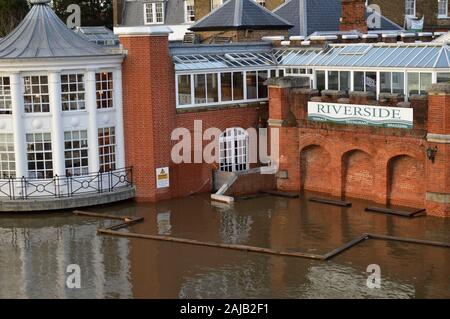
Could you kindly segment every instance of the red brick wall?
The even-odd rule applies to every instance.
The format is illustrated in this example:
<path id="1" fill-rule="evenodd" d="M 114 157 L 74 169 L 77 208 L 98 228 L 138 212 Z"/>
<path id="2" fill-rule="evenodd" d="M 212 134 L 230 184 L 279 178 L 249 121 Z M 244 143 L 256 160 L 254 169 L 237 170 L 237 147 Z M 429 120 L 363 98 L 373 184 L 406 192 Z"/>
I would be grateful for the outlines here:
<path id="1" fill-rule="evenodd" d="M 301 178 L 300 183 L 301 190 L 310 190 L 329 193 L 331 190 L 330 177 L 331 173 L 330 168 L 331 157 L 327 150 L 321 146 L 315 145 L 310 145 L 301 150 L 300 161 L 300 174 Z"/>
<path id="2" fill-rule="evenodd" d="M 169 56 L 167 36 L 121 36 L 120 40 L 124 47 L 129 51 L 123 65 L 123 80 L 125 84 L 123 88 L 126 164 L 134 167 L 134 178 L 137 190 L 137 199 L 153 201 L 170 197 L 170 189 L 156 189 L 155 168 L 169 166 L 171 145 L 170 136 L 174 124 L 175 108 L 175 90 L 173 65 Z"/>
<path id="3" fill-rule="evenodd" d="M 363 197 L 373 198 L 373 193 L 375 184 L 374 179 L 374 165 L 373 158 L 368 154 L 360 150 L 353 150 L 342 155 L 342 196 L 357 197 Z"/>
<path id="4" fill-rule="evenodd" d="M 340 28 L 341 31 L 345 31 L 358 30 L 361 32 L 366 33 L 367 31 L 367 25 L 365 17 L 365 0 L 342 0 L 342 12 Z"/>

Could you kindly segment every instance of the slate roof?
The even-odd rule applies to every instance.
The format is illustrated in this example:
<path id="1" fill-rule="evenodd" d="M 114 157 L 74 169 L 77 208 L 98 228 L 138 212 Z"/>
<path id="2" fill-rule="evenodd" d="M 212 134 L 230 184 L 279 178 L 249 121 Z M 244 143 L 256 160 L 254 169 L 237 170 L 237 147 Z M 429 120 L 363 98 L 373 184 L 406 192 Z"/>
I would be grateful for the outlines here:
<path id="1" fill-rule="evenodd" d="M 217 8 L 194 24 L 190 29 L 192 31 L 205 31 L 233 29 L 288 29 L 292 27 L 290 23 L 252 0 L 228 0 L 221 6 Z"/>
<path id="2" fill-rule="evenodd" d="M 315 32 L 332 31 L 339 31 L 340 27 L 340 21 L 342 5 L 340 0 L 288 0 L 273 11 L 274 13 L 286 20 L 294 26 L 294 27 L 288 31 L 290 36 L 296 36 L 300 35 L 304 36 L 308 36 Z M 382 15 L 381 17 L 381 28 L 377 30 L 402 30 L 402 28 Z M 366 13 L 366 18 L 371 13 Z"/>
<path id="3" fill-rule="evenodd" d="M 103 56 L 110 55 L 110 51 L 96 44 L 91 42 L 69 29 L 58 17 L 48 5 L 49 0 L 31 0 L 33 6 L 28 14 L 15 30 L 14 30 L 7 36 L 0 40 L 0 59 L 40 58 L 59 57 Z"/>

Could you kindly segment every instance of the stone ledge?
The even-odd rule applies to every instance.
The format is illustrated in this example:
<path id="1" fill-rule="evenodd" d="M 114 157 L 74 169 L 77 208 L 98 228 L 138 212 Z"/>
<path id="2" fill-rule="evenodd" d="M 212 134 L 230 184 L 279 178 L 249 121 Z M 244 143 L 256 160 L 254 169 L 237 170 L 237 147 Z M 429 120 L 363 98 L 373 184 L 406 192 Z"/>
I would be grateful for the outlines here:
<path id="1" fill-rule="evenodd" d="M 430 142 L 442 144 L 450 144 L 450 135 L 436 134 L 428 133 L 427 136 L 427 141 Z"/>
<path id="2" fill-rule="evenodd" d="M 135 197 L 135 187 L 128 188 L 122 189 L 112 192 L 97 194 L 98 193 L 68 198 L 50 198 L 40 199 L 18 200 L 0 199 L 0 212 L 30 212 L 49 211 L 62 210 L 86 207 L 107 204 L 127 200 Z"/>
<path id="3" fill-rule="evenodd" d="M 438 83 L 436 84 L 432 84 L 428 90 L 428 94 L 431 95 L 450 95 L 450 83 Z"/>
<path id="4" fill-rule="evenodd" d="M 450 194 L 448 193 L 439 193 L 427 192 L 426 195 L 426 200 L 429 201 L 437 203 L 446 204 L 450 204 Z"/>

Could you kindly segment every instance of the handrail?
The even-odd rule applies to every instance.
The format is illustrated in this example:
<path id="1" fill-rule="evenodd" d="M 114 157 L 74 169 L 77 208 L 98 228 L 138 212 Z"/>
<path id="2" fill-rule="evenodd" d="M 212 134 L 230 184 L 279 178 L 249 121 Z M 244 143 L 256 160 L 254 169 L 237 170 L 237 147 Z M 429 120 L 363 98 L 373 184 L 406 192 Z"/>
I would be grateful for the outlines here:
<path id="1" fill-rule="evenodd" d="M 125 188 L 129 188 L 133 186 L 133 167 L 126 167 L 126 168 L 77 176 L 62 176 L 54 175 L 53 178 L 44 179 L 23 177 L 17 178 L 0 179 L 0 199 L 5 198 L 12 200 L 26 200 L 42 198 L 71 198 L 91 194 L 110 193 Z"/>

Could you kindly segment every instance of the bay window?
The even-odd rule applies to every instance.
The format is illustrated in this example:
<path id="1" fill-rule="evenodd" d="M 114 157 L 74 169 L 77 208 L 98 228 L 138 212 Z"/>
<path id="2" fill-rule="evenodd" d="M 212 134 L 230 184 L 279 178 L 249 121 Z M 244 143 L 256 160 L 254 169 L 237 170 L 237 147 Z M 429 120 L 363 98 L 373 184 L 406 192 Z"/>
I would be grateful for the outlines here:
<path id="1" fill-rule="evenodd" d="M 82 130 L 80 131 L 70 131 L 64 132 L 65 160 L 66 176 L 76 176 L 85 175 L 89 173 L 88 162 L 88 147 L 87 130 Z"/>
<path id="2" fill-rule="evenodd" d="M 65 74 L 61 76 L 61 93 L 62 109 L 63 111 L 84 110 L 85 108 L 85 97 L 84 74 Z"/>
<path id="3" fill-rule="evenodd" d="M 210 103 L 218 102 L 218 91 L 217 74 L 194 74 L 194 88 L 195 104 L 199 104 Z"/>
<path id="4" fill-rule="evenodd" d="M 244 99 L 244 87 L 243 72 L 226 72 L 221 74 L 221 91 L 222 101 L 238 101 Z"/>
<path id="5" fill-rule="evenodd" d="M 98 128 L 98 136 L 100 167 L 100 172 L 106 172 L 111 171 L 116 169 L 116 144 L 115 127 L 108 127 L 104 128 Z"/>
<path id="6" fill-rule="evenodd" d="M 53 169 L 52 148 L 51 133 L 27 133 L 26 136 L 27 153 L 28 175 L 31 178 L 53 178 Z"/>
<path id="7" fill-rule="evenodd" d="M 50 110 L 48 80 L 48 76 L 24 76 L 24 105 L 25 113 L 46 113 L 50 112 Z"/>
<path id="8" fill-rule="evenodd" d="M 16 176 L 15 158 L 14 145 L 13 134 L 9 133 L 0 133 L 0 178 L 6 179 L 9 178 L 15 178 Z"/>
<path id="9" fill-rule="evenodd" d="M 113 108 L 113 76 L 112 72 L 103 72 L 101 73 L 96 73 L 96 91 L 97 107 L 98 109 L 109 108 Z"/>

